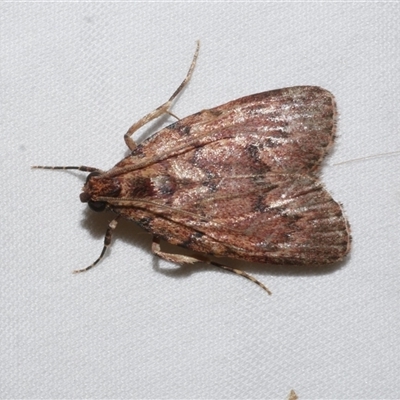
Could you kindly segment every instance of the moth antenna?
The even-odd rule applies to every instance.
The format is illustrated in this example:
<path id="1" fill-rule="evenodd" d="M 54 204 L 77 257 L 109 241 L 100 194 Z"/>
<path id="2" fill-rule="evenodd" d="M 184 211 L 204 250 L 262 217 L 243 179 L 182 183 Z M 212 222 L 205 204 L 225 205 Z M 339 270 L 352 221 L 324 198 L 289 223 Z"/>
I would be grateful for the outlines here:
<path id="1" fill-rule="evenodd" d="M 84 166 L 31 166 L 32 169 L 38 169 L 57 170 L 77 170 L 85 172 L 104 172 L 100 170 L 100 169 L 92 167 Z"/>
<path id="2" fill-rule="evenodd" d="M 117 226 L 118 222 L 118 220 L 120 216 L 119 215 L 111 221 L 108 226 L 104 237 L 104 244 L 100 255 L 92 264 L 85 268 L 77 270 L 74 270 L 73 273 L 78 273 L 85 272 L 97 265 L 102 259 L 108 247 L 110 246 L 113 232 Z"/>
<path id="3" fill-rule="evenodd" d="M 170 111 L 169 109 L 173 101 L 179 94 L 190 80 L 194 70 L 199 52 L 200 43 L 198 40 L 196 43 L 196 49 L 192 61 L 186 76 L 182 82 L 169 99 L 169 100 L 157 108 L 140 119 L 139 121 L 132 125 L 124 136 L 124 139 L 128 148 L 132 151 L 138 146 L 131 137 L 136 131 L 151 121 L 166 113 L 173 115 L 175 117 Z"/>

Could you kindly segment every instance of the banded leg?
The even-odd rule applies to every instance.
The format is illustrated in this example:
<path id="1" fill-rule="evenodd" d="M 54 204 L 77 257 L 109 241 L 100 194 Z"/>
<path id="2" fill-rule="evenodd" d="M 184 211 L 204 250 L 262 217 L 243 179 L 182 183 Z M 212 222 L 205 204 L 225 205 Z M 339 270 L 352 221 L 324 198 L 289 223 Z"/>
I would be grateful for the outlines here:
<path id="1" fill-rule="evenodd" d="M 120 216 L 119 215 L 111 221 L 108 226 L 105 235 L 103 248 L 100 255 L 97 259 L 97 260 L 87 267 L 82 269 L 72 271 L 74 272 L 72 273 L 78 273 L 87 271 L 92 268 L 99 263 L 104 256 L 105 253 L 111 242 L 112 237 L 112 233 L 115 229 L 117 227 L 118 221 L 118 220 Z"/>
<path id="2" fill-rule="evenodd" d="M 248 279 L 259 286 L 263 289 L 270 295 L 272 294 L 268 288 L 261 282 L 249 274 L 244 271 L 231 267 L 221 264 L 215 262 L 210 260 L 206 257 L 198 256 L 188 256 L 177 254 L 166 253 L 161 250 L 160 243 L 158 238 L 153 237 L 152 248 L 152 252 L 161 258 L 171 262 L 174 262 L 180 264 L 192 264 L 196 262 L 203 262 L 217 267 L 234 273 Z"/>
<path id="3" fill-rule="evenodd" d="M 215 266 L 225 270 L 229 271 L 246 278 L 254 283 L 255 283 L 263 289 L 270 295 L 272 295 L 272 292 L 261 282 L 249 274 L 244 271 L 231 267 L 211 261 L 208 262 L 208 263 Z"/>
<path id="4" fill-rule="evenodd" d="M 167 113 L 177 118 L 176 116 L 169 111 L 169 109 L 174 99 L 176 98 L 186 85 L 190 79 L 194 70 L 199 51 L 199 43 L 197 40 L 197 45 L 193 59 L 187 74 L 185 78 L 167 102 L 157 108 L 139 120 L 139 121 L 132 125 L 124 136 L 124 139 L 128 148 L 132 151 L 137 147 L 136 143 L 131 137 L 136 131 L 154 119 L 166 113 Z"/>
<path id="5" fill-rule="evenodd" d="M 153 237 L 152 246 L 152 252 L 161 258 L 168 261 L 180 264 L 192 264 L 203 260 L 193 257 L 177 254 L 168 253 L 161 251 L 160 242 L 158 238 Z"/>

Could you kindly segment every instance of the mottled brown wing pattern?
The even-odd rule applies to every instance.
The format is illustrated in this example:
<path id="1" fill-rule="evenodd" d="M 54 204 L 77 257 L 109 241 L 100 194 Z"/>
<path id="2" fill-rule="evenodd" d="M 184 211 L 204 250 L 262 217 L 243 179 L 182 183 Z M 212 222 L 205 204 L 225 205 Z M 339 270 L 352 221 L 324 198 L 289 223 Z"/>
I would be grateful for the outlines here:
<path id="1" fill-rule="evenodd" d="M 228 178 L 214 183 L 216 188 L 213 193 L 202 192 L 202 188 L 194 186 L 178 185 L 175 194 L 165 203 L 166 209 L 157 205 L 146 204 L 146 210 L 136 209 L 135 220 L 146 229 L 173 244 L 183 246 L 198 252 L 252 261 L 280 264 L 324 264 L 340 261 L 349 250 L 349 229 L 339 204 L 334 201 L 318 180 L 311 176 L 304 175 L 270 174 L 266 176 Z M 129 218 L 130 210 L 125 216 Z M 124 213 L 123 207 L 119 212 Z"/>
<path id="2" fill-rule="evenodd" d="M 340 205 L 333 200 L 316 176 L 322 159 L 333 142 L 336 112 L 334 100 L 330 93 L 318 87 L 294 87 L 250 96 L 192 115 L 164 129 L 140 145 L 133 153 L 106 174 L 117 178 L 123 170 L 119 199 L 135 199 L 136 210 L 126 209 L 126 201 L 121 209 L 116 202 L 112 203 L 117 212 L 135 221 L 154 234 L 170 242 L 199 252 L 248 260 L 273 263 L 324 264 L 341 260 L 348 253 L 350 244 L 348 223 L 344 217 Z"/>
<path id="3" fill-rule="evenodd" d="M 241 98 L 211 109 L 202 111 L 182 119 L 157 133 L 138 146 L 131 156 L 120 162 L 116 167 L 132 170 L 146 167 L 162 160 L 173 159 L 179 162 L 188 161 L 192 170 L 197 165 L 201 172 L 205 170 L 215 176 L 225 176 L 229 174 L 241 174 L 248 172 L 290 171 L 298 173 L 316 170 L 333 142 L 335 133 L 336 107 L 332 94 L 322 88 L 309 86 L 300 86 L 261 93 Z M 108 174 L 118 174 L 121 169 L 110 170 Z M 182 155 L 192 151 L 192 153 L 182 159 Z"/>

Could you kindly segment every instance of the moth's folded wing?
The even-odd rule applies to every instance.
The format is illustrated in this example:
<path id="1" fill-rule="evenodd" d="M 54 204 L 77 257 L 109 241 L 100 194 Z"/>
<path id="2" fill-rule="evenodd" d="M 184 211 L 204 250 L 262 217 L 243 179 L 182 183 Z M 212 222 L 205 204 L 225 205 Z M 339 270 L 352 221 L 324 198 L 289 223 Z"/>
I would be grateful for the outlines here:
<path id="1" fill-rule="evenodd" d="M 186 194 L 182 193 L 165 209 L 157 207 L 157 217 L 149 216 L 147 229 L 171 243 L 183 246 L 199 252 L 253 261 L 280 264 L 326 264 L 343 260 L 350 248 L 350 236 L 349 227 L 339 204 L 335 202 L 320 182 L 312 176 L 271 174 L 267 177 L 252 177 L 222 180 L 213 195 L 199 194 L 200 188 L 188 189 Z"/>
<path id="2" fill-rule="evenodd" d="M 251 173 L 264 173 L 269 171 L 302 173 L 317 170 L 334 139 L 336 122 L 336 108 L 333 94 L 321 88 L 312 86 L 300 86 L 265 92 L 244 97 L 214 108 L 202 111 L 182 119 L 157 133 L 142 143 L 133 153 L 132 158 L 142 167 L 166 159 L 175 159 L 179 154 L 179 161 L 183 157 L 199 168 L 209 170 L 215 177 Z M 126 161 L 119 166 L 125 166 Z"/>

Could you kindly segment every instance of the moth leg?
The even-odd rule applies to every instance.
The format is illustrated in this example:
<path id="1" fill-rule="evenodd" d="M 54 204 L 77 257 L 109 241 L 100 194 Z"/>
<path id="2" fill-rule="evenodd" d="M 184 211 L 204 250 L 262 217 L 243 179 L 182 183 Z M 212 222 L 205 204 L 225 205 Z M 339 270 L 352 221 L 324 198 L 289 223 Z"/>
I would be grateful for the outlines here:
<path id="1" fill-rule="evenodd" d="M 131 126 L 127 132 L 124 136 L 124 139 L 128 148 L 132 151 L 137 147 L 136 143 L 131 137 L 136 131 L 154 119 L 157 118 L 163 114 L 167 113 L 174 116 L 169 110 L 170 107 L 173 101 L 179 94 L 187 84 L 191 77 L 195 66 L 199 51 L 199 43 L 197 40 L 197 45 L 193 59 L 187 74 L 185 78 L 180 85 L 166 103 L 165 103 L 146 115 L 137 122 Z"/>
<path id="2" fill-rule="evenodd" d="M 168 253 L 161 251 L 160 242 L 158 238 L 153 237 L 152 246 L 152 252 L 161 258 L 162 258 L 168 261 L 180 264 L 192 264 L 196 262 L 202 261 L 204 261 L 197 258 L 178 254 L 174 254 Z"/>
<path id="3" fill-rule="evenodd" d="M 160 243 L 158 238 L 153 237 L 152 248 L 153 253 L 162 258 L 168 261 L 173 262 L 180 264 L 192 264 L 196 262 L 204 262 L 222 269 L 229 271 L 246 278 L 255 283 L 263 289 L 270 295 L 272 294 L 268 288 L 262 283 L 252 276 L 244 271 L 221 264 L 212 261 L 205 257 L 200 256 L 194 257 L 176 254 L 166 253 L 161 250 Z"/>
<path id="4" fill-rule="evenodd" d="M 92 268 L 99 263 L 104 256 L 105 253 L 111 242 L 112 237 L 112 233 L 115 229 L 117 227 L 119 216 L 118 216 L 112 220 L 109 224 L 106 231 L 104 239 L 104 243 L 103 248 L 100 255 L 97 259 L 97 260 L 87 267 L 82 269 L 72 271 L 74 272 L 72 273 L 78 273 L 87 271 Z"/>
<path id="5" fill-rule="evenodd" d="M 261 282 L 249 274 L 244 271 L 231 267 L 211 261 L 208 261 L 208 263 L 215 266 L 234 273 L 241 276 L 246 278 L 254 283 L 255 283 L 263 289 L 270 295 L 272 295 L 272 292 Z"/>

